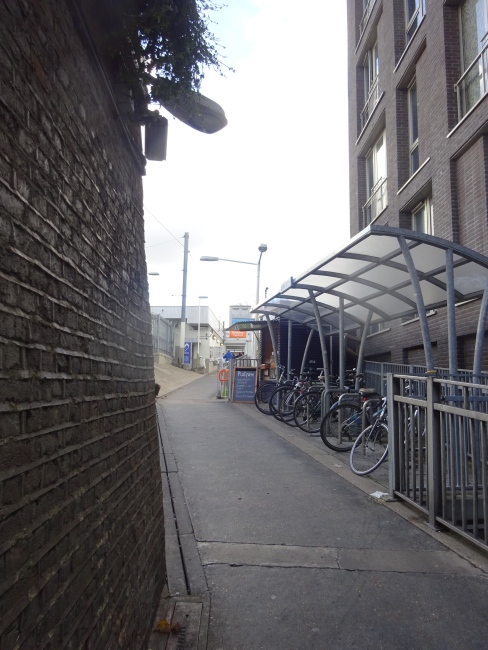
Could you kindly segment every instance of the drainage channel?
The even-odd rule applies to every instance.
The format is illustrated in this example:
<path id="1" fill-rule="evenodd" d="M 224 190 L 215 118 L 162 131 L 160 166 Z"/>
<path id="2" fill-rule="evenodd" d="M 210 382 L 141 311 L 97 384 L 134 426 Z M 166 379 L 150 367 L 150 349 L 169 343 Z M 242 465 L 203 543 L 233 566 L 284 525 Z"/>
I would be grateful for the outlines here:
<path id="1" fill-rule="evenodd" d="M 172 518 L 174 526 L 178 545 L 182 571 L 183 573 L 186 590 L 186 595 L 191 596 L 191 588 L 187 569 L 181 541 L 181 537 L 176 514 L 175 503 L 175 498 L 169 477 L 170 472 L 168 468 L 167 458 L 164 446 L 159 416 L 157 412 L 157 423 L 160 442 L 160 447 L 165 469 L 162 473 L 166 474 L 167 485 L 172 511 Z"/>

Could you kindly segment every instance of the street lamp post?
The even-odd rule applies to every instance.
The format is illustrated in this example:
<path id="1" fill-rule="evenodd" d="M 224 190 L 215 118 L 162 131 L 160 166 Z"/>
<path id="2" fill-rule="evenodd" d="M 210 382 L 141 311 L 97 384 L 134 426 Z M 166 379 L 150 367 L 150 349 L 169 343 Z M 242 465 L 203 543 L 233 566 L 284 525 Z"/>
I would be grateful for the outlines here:
<path id="1" fill-rule="evenodd" d="M 201 312 L 201 299 L 208 299 L 208 296 L 199 296 L 198 313 L 198 320 L 197 341 L 197 362 L 199 368 L 200 360 L 200 334 Z"/>
<path id="2" fill-rule="evenodd" d="M 202 261 L 223 261 L 253 265 L 257 267 L 256 299 L 256 307 L 259 303 L 260 295 L 260 272 L 261 258 L 263 253 L 267 251 L 267 244 L 261 244 L 258 248 L 260 255 L 257 263 L 223 258 L 216 257 L 210 256 L 201 256 L 200 259 Z M 255 350 L 256 356 L 257 354 L 257 350 Z M 257 313 L 255 318 L 258 318 Z"/>
<path id="3" fill-rule="evenodd" d="M 260 273 L 260 267 L 262 254 L 267 251 L 267 244 L 261 244 L 258 248 L 260 254 L 259 259 L 257 263 L 223 258 L 210 256 L 201 256 L 200 259 L 202 261 L 224 261 L 252 265 L 257 266 L 257 274 L 256 297 L 256 305 L 259 304 Z"/>

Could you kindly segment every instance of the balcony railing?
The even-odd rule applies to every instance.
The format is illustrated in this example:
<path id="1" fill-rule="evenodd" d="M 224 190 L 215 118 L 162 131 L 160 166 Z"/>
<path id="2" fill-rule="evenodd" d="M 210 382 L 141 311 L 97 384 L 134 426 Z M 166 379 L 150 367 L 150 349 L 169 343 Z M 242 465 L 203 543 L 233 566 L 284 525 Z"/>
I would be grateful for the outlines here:
<path id="1" fill-rule="evenodd" d="M 376 0 L 368 0 L 366 7 L 365 7 L 363 15 L 360 24 L 359 37 L 360 39 L 366 27 L 366 25 L 372 12 L 373 8 L 375 4 Z"/>
<path id="2" fill-rule="evenodd" d="M 361 131 L 365 126 L 375 107 L 379 100 L 379 91 L 378 76 L 373 81 L 371 85 L 369 93 L 367 98 L 366 103 L 361 113 Z"/>
<path id="3" fill-rule="evenodd" d="M 488 45 L 485 46 L 478 56 L 467 69 L 455 85 L 455 89 L 457 94 L 458 112 L 458 119 L 461 120 L 488 91 Z"/>
<path id="4" fill-rule="evenodd" d="M 371 195 L 366 203 L 363 207 L 363 227 L 364 227 L 371 223 L 387 206 L 387 178 L 381 178 L 372 189 Z"/>

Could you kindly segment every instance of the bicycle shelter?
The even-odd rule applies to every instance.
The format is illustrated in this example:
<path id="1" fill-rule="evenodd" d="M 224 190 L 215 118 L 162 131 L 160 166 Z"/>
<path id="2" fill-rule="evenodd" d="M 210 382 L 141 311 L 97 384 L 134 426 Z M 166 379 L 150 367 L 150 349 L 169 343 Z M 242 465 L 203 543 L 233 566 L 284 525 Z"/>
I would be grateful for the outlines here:
<path id="1" fill-rule="evenodd" d="M 340 379 L 344 380 L 344 333 L 360 329 L 362 333 L 358 362 L 358 372 L 363 364 L 365 341 L 370 325 L 416 315 L 420 322 L 427 373 L 435 373 L 427 314 L 431 310 L 447 306 L 449 362 L 449 372 L 454 377 L 457 373 L 457 355 L 455 303 L 482 297 L 477 330 L 473 370 L 475 376 L 480 375 L 485 324 L 488 307 L 488 257 L 450 241 L 414 231 L 384 226 L 370 225 L 353 238 L 345 247 L 325 258 L 297 278 L 291 278 L 282 286 L 281 291 L 257 306 L 252 313 L 263 314 L 269 323 L 271 318 L 281 316 L 293 321 L 305 324 L 318 331 L 321 340 L 324 368 L 329 368 L 324 338 L 324 325 L 328 334 L 339 332 L 340 352 Z"/>
<path id="2" fill-rule="evenodd" d="M 390 495 L 402 498 L 426 514 L 432 527 L 441 524 L 467 537 L 484 548 L 488 547 L 488 390 L 483 383 L 481 366 L 488 308 L 488 257 L 450 241 L 414 231 L 372 224 L 356 235 L 346 246 L 323 259 L 297 278 L 290 278 L 279 292 L 256 307 L 254 313 L 264 315 L 269 325 L 272 317 L 281 317 L 307 325 L 319 334 L 325 371 L 326 391 L 330 388 L 325 334 L 338 333 L 340 349 L 339 384 L 344 387 L 345 367 L 344 339 L 347 332 L 362 330 L 357 367 L 358 374 L 362 372 L 366 340 L 370 325 L 410 317 L 419 318 L 426 368 L 422 382 L 417 375 L 420 394 L 405 397 L 404 386 L 405 377 L 390 375 L 388 390 L 389 411 L 392 415 L 389 431 L 390 460 L 389 467 Z M 480 298 L 480 304 L 471 377 L 462 382 L 458 376 L 456 318 L 455 304 Z M 430 310 L 446 307 L 449 365 L 447 377 L 437 379 L 427 315 Z M 425 435 L 421 435 L 406 423 L 413 421 L 414 408 L 421 412 Z"/>

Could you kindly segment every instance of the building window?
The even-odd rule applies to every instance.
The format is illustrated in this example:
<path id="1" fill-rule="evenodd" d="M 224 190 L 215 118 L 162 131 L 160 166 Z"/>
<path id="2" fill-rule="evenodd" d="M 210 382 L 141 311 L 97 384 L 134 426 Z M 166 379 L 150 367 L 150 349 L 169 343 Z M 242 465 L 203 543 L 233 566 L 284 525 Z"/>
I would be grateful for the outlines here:
<path id="1" fill-rule="evenodd" d="M 415 78 L 408 88 L 408 111 L 409 133 L 409 170 L 411 176 L 419 167 L 419 157 L 418 134 L 418 115 L 417 92 L 417 84 Z"/>
<path id="2" fill-rule="evenodd" d="M 406 42 L 409 43 L 421 22 L 425 12 L 424 9 L 424 0 L 405 0 L 405 12 L 406 34 Z"/>
<path id="3" fill-rule="evenodd" d="M 412 230 L 423 233 L 432 235 L 434 234 L 433 223 L 433 204 L 431 198 L 427 198 L 415 207 L 412 211 Z"/>
<path id="4" fill-rule="evenodd" d="M 488 90 L 488 0 L 465 0 L 460 7 L 461 39 L 461 54 L 463 74 L 456 85 L 458 101 L 458 114 L 460 119 L 467 113 Z"/>
<path id="5" fill-rule="evenodd" d="M 374 323 L 370 325 L 368 332 L 368 336 L 379 333 L 383 331 L 387 331 L 388 329 L 385 322 L 381 320 L 381 322 Z"/>
<path id="6" fill-rule="evenodd" d="M 368 200 L 363 207 L 363 227 L 372 222 L 387 206 L 387 186 L 386 151 L 385 132 L 383 132 L 370 151 L 366 159 L 366 187 Z"/>
<path id="7" fill-rule="evenodd" d="M 361 114 L 361 129 L 363 129 L 375 107 L 379 99 L 378 78 L 379 68 L 378 43 L 376 42 L 375 44 L 367 53 L 364 60 L 364 77 L 365 99 L 365 104 Z"/>
<path id="8" fill-rule="evenodd" d="M 360 23 L 360 38 L 364 32 L 367 23 L 374 7 L 376 0 L 363 0 L 363 14 Z"/>

